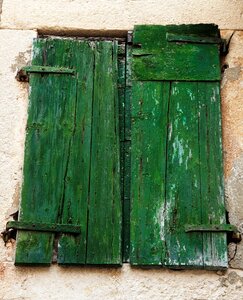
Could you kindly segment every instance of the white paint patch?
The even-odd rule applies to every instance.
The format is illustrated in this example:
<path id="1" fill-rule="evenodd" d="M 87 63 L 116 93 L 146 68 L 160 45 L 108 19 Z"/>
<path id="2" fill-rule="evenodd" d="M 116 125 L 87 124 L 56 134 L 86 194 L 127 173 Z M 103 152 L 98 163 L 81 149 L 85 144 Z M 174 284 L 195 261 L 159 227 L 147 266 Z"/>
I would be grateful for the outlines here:
<path id="1" fill-rule="evenodd" d="M 183 114 L 183 110 L 180 108 L 180 104 L 181 103 L 177 102 L 177 106 L 176 109 L 177 107 L 177 112 L 180 112 L 178 113 Z"/>
<path id="2" fill-rule="evenodd" d="M 193 94 L 191 90 L 188 90 L 189 94 L 191 100 L 194 101 L 195 99 L 195 94 Z"/>
<path id="3" fill-rule="evenodd" d="M 170 141 L 172 136 L 173 128 L 172 124 L 170 122 L 169 126 L 169 130 L 168 139 Z"/>
<path id="4" fill-rule="evenodd" d="M 173 85 L 172 88 L 172 95 L 175 95 L 179 94 L 179 90 L 176 85 Z"/>
<path id="5" fill-rule="evenodd" d="M 216 102 L 216 92 L 214 88 L 212 91 L 213 93 L 211 97 L 211 102 Z"/>
<path id="6" fill-rule="evenodd" d="M 191 159 L 192 155 L 192 153 L 191 149 L 189 149 L 189 153 L 186 157 L 185 162 L 186 171 L 188 168 L 188 160 Z M 187 144 L 186 146 L 187 150 L 189 148 Z"/>
<path id="7" fill-rule="evenodd" d="M 183 139 L 179 140 L 177 135 L 175 139 L 175 140 L 172 145 L 173 147 L 173 159 L 174 161 L 175 157 L 178 157 L 179 159 L 179 164 L 180 166 L 183 162 L 184 150 L 183 142 Z"/>
<path id="8" fill-rule="evenodd" d="M 159 229 L 160 239 L 163 241 L 165 241 L 165 213 L 164 204 L 160 207 L 159 207 L 156 213 L 156 214 L 155 218 L 154 216 L 155 226 L 159 226 L 160 231 Z"/>

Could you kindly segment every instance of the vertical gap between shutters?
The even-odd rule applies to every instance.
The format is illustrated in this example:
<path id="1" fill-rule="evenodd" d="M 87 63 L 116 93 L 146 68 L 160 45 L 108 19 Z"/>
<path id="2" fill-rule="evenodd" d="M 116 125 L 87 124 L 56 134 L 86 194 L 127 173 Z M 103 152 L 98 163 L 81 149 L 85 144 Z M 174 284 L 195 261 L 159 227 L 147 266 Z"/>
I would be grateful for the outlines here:
<path id="1" fill-rule="evenodd" d="M 94 95 L 95 81 L 93 78 L 92 100 L 91 110 L 91 124 L 90 143 L 90 157 L 89 172 L 88 193 L 88 197 L 87 202 L 88 200 L 87 209 L 87 220 L 86 239 L 86 247 L 85 260 L 85 264 L 87 261 L 88 241 L 89 228 L 88 223 L 89 225 L 89 216 L 90 202 L 90 198 L 91 180 L 91 167 L 92 149 L 92 145 L 93 121 L 93 117 L 94 99 Z M 95 56 L 95 52 L 93 52 L 93 59 L 94 57 L 93 66 L 93 74 L 95 74 L 95 61 L 96 57 Z M 93 47 L 93 44 L 90 46 Z"/>

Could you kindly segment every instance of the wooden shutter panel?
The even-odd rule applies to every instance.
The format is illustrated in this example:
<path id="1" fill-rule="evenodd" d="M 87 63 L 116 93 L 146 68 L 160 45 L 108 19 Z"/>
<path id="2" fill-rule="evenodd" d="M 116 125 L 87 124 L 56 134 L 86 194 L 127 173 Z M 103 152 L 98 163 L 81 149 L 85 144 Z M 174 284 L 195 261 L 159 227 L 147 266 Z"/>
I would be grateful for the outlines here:
<path id="1" fill-rule="evenodd" d="M 217 27 L 213 25 L 151 26 L 135 26 L 133 41 L 132 74 L 133 79 L 132 96 L 132 137 L 131 160 L 132 169 L 131 182 L 131 264 L 136 265 L 160 265 L 176 268 L 227 268 L 227 253 L 226 234 L 222 232 L 185 232 L 187 225 L 204 225 L 209 228 L 216 224 L 222 224 L 226 223 L 224 204 L 222 158 L 221 125 L 219 85 L 220 76 L 219 53 L 219 33 Z"/>
<path id="2" fill-rule="evenodd" d="M 120 191 L 118 109 L 118 92 L 117 88 L 118 66 L 117 59 L 118 41 L 80 41 L 68 39 L 41 39 L 35 41 L 33 65 L 67 68 L 75 71 L 75 75 L 69 74 L 48 74 L 44 72 L 30 75 L 30 84 L 31 88 L 26 143 L 24 170 L 24 179 L 20 214 L 19 221 L 36 223 L 67 224 L 71 226 L 80 226 L 81 233 L 77 235 L 66 233 L 58 236 L 58 264 L 121 264 L 121 210 Z M 38 232 L 19 230 L 17 239 L 16 264 L 49 264 L 52 258 L 54 233 Z"/>

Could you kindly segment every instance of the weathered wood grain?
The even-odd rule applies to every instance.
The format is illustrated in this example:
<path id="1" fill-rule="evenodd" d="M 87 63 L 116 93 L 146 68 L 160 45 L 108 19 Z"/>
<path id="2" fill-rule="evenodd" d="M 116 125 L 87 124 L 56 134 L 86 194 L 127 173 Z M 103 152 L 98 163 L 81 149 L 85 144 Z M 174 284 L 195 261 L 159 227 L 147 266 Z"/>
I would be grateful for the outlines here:
<path id="1" fill-rule="evenodd" d="M 123 262 L 128 262 L 130 258 L 130 209 L 131 211 L 130 202 L 130 198 L 131 176 L 131 89 L 132 85 L 131 78 L 131 67 L 132 49 L 131 45 L 127 44 L 126 49 L 125 80 L 125 87 L 124 120 L 124 136 L 123 149 L 124 153 L 123 158 L 124 156 L 123 165 L 123 175 L 124 179 L 123 184 L 123 196 L 122 200 L 123 204 L 123 233 L 122 237 L 123 243 Z"/>
<path id="2" fill-rule="evenodd" d="M 88 220 L 87 245 L 87 255 L 86 262 L 89 264 L 120 264 L 122 259 L 121 252 L 121 239 L 122 211 L 120 189 L 120 167 L 119 162 L 120 158 L 119 153 L 119 114 L 118 99 L 117 80 L 118 72 L 117 55 L 118 45 L 115 40 L 114 42 L 97 42 L 95 54 L 94 81 L 93 104 L 92 129 L 92 141 L 91 158 L 90 181 L 89 207 Z"/>
<path id="3" fill-rule="evenodd" d="M 221 124 L 220 101 L 220 83 L 210 83 L 198 83 L 198 91 L 199 111 L 200 115 L 199 122 L 199 131 L 200 139 L 199 143 L 200 147 L 200 167 L 202 214 L 202 224 L 225 224 L 226 222 L 224 203 L 224 185 L 223 180 L 222 141 Z M 224 233 L 203 233 L 203 250 L 204 266 L 210 268 L 227 267 L 226 234 Z"/>
<path id="4" fill-rule="evenodd" d="M 58 258 L 58 264 L 86 264 L 87 223 L 89 193 L 91 140 L 93 99 L 94 83 L 94 48 L 93 42 L 83 41 L 73 42 L 73 53 L 72 64 L 76 67 L 77 77 L 76 109 L 73 113 L 75 114 L 75 129 L 71 144 L 69 161 L 65 183 L 65 193 L 63 207 L 61 214 L 62 223 L 67 223 L 76 224 L 81 226 L 81 235 L 77 236 L 71 235 L 64 235 L 59 239 Z"/>
<path id="5" fill-rule="evenodd" d="M 169 131 L 167 137 L 167 153 L 166 184 L 165 224 L 166 230 L 166 249 L 167 253 L 165 261 L 165 265 L 173 267 L 182 266 L 192 267 L 193 266 L 203 266 L 202 237 L 202 233 L 186 233 L 184 225 L 188 223 L 193 224 L 201 224 L 201 218 L 200 179 L 199 168 L 200 162 L 199 155 L 198 108 L 197 83 L 185 82 L 172 82 L 171 85 L 169 111 L 167 121 L 169 125 Z"/>
<path id="6" fill-rule="evenodd" d="M 164 259 L 165 239 L 165 234 L 163 220 L 165 202 L 166 146 L 167 122 L 167 117 L 169 93 L 169 83 L 163 82 L 134 82 L 132 93 L 132 133 L 131 162 L 131 262 L 134 265 L 160 265 Z"/>

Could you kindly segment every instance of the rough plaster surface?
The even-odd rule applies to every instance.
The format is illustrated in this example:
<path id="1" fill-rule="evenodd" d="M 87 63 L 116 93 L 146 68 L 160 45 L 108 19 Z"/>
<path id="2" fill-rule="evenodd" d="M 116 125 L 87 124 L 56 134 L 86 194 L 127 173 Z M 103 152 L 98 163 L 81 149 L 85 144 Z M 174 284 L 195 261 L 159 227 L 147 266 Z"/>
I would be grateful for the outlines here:
<path id="1" fill-rule="evenodd" d="M 226 178 L 228 178 L 233 170 L 233 164 L 235 160 L 243 151 L 243 80 L 243 31 L 229 32 L 230 36 L 227 31 L 222 31 L 222 37 L 229 39 L 231 37 L 229 48 L 229 52 L 224 61 L 228 66 L 223 75 L 221 87 L 222 108 L 223 120 L 223 137 L 224 149 L 225 171 Z"/>
<path id="2" fill-rule="evenodd" d="M 40 1 L 32 0 L 27 0 L 23 1 L 17 0 L 3 0 L 3 6 L 1 24 L 2 28 L 32 29 L 37 28 L 43 31 L 47 31 L 51 30 L 56 31 L 76 31 L 77 33 L 85 29 L 104 30 L 125 30 L 132 29 L 134 24 L 170 24 L 193 23 L 215 23 L 219 25 L 221 29 L 243 29 L 243 1 L 241 0 L 173 0 L 168 1 L 154 0 L 147 1 L 141 0 L 115 0 L 111 1 L 107 0 L 57 0 L 59 1 L 45 0 Z"/>
<path id="3" fill-rule="evenodd" d="M 13 266 L 15 243 L 12 239 L 5 245 L 0 239 L 0 300 L 72 299 L 117 299 L 122 300 L 173 299 L 216 300 L 225 299 L 238 300 L 243 299 L 243 271 L 230 269 L 226 273 L 205 271 L 179 271 L 131 269 L 129 265 L 125 265 L 120 269 L 81 268 L 75 267 L 62 268 L 54 265 L 49 268 L 27 267 L 17 267 Z M 27 104 L 27 84 L 17 82 L 14 77 L 18 68 L 29 63 L 32 40 L 36 35 L 36 31 L 24 30 L 0 30 L 0 80 L 1 84 L 0 93 L 0 203 L 0 225 L 2 230 L 11 213 L 15 212 L 18 206 L 22 170 Z M 236 224 L 243 222 L 242 215 L 242 174 L 243 168 L 242 145 L 242 114 L 242 75 L 241 71 L 242 63 L 242 32 L 235 32 L 230 45 L 230 52 L 226 58 L 229 67 L 225 73 L 222 88 L 223 123 L 224 129 L 224 149 L 226 153 L 226 186 L 228 206 L 232 222 Z M 232 243 L 229 248 L 232 268 L 242 266 L 243 247 L 242 243 L 237 246 Z M 224 36 L 229 37 L 232 32 L 226 31 Z"/>
<path id="4" fill-rule="evenodd" d="M 15 212 L 18 208 L 19 192 L 21 184 L 21 177 L 23 160 L 23 156 L 27 102 L 27 84 L 18 83 L 15 79 L 17 68 L 27 64 L 30 60 L 30 52 L 33 38 L 36 36 L 36 32 L 31 31 L 0 30 L 0 86 L 0 142 L 0 205 L 0 231 L 2 231 L 7 220 L 10 214 Z M 8 254 L 1 241 L 0 246 L 0 261 L 7 261 L 12 259 Z"/>
<path id="5" fill-rule="evenodd" d="M 180 271 L 158 270 L 143 270 L 131 269 L 127 264 L 121 269 L 73 268 L 62 268 L 54 266 L 48 269 L 44 268 L 40 269 L 28 268 L 16 268 L 11 265 L 4 264 L 2 268 L 2 280 L 0 284 L 0 300 L 41 300 L 45 299 L 66 300 L 84 300 L 88 299 L 97 300 L 103 299 L 110 300 L 175 300 L 239 300 L 243 299 L 243 271 L 229 271 L 226 273 L 220 273 L 201 271 Z"/>
<path id="6" fill-rule="evenodd" d="M 231 174 L 226 181 L 226 189 L 225 187 L 226 195 L 226 200 L 227 206 L 229 213 L 229 219 L 231 223 L 237 226 L 243 237 L 243 150 L 241 154 L 235 161 L 232 170 Z M 243 269 L 243 241 L 239 242 L 241 243 L 236 244 L 232 243 L 229 248 L 230 262 L 230 266 L 233 268 L 239 268 Z"/>
<path id="7" fill-rule="evenodd" d="M 229 222 L 237 226 L 243 234 L 243 51 L 243 31 L 237 31 L 225 32 L 222 32 L 222 36 L 230 40 L 228 56 L 225 57 L 224 64 L 228 66 L 223 75 L 221 87 L 223 126 L 224 165 L 225 167 L 225 189 L 227 210 L 229 211 Z M 230 262 L 231 267 L 238 268 L 243 268 L 243 240 L 238 246 L 232 243 L 229 248 Z"/>
<path id="8" fill-rule="evenodd" d="M 0 20 L 1 22 L 1 18 L 2 8 L 2 4 L 3 0 L 0 0 Z"/>

